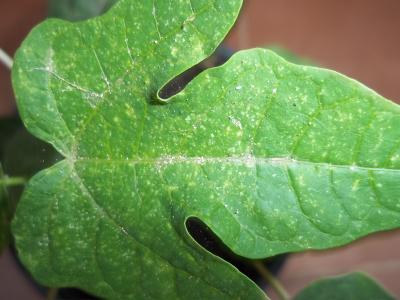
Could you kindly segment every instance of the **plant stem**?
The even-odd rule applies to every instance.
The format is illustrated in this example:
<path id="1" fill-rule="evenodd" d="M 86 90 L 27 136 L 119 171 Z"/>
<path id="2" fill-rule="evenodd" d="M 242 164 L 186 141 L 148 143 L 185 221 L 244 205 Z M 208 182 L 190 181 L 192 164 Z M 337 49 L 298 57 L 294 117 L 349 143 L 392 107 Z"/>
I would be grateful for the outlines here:
<path id="1" fill-rule="evenodd" d="M 0 62 L 1 62 L 9 69 L 11 69 L 13 64 L 13 60 L 4 50 L 0 48 Z"/>
<path id="2" fill-rule="evenodd" d="M 26 179 L 22 177 L 2 177 L 4 178 L 0 178 L 0 184 L 7 186 L 13 186 L 24 185 L 26 183 Z"/>
<path id="3" fill-rule="evenodd" d="M 46 300 L 56 300 L 57 298 L 58 292 L 58 288 L 50 288 L 48 291 L 46 298 Z"/>
<path id="4" fill-rule="evenodd" d="M 262 261 L 256 260 L 254 262 L 253 260 L 253 265 L 264 280 L 267 283 L 274 289 L 281 300 L 290 300 L 290 296 L 278 279 L 265 267 Z"/>

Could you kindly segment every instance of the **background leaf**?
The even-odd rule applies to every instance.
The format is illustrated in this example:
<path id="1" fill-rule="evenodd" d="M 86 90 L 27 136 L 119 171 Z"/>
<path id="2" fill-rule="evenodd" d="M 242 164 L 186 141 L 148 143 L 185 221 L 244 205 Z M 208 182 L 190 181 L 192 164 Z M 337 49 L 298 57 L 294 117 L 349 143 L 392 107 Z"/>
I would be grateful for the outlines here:
<path id="1" fill-rule="evenodd" d="M 9 236 L 9 224 L 14 214 L 16 206 L 21 196 L 24 187 L 23 184 L 17 185 L 7 186 L 5 181 L 10 177 L 26 178 L 26 180 L 39 171 L 52 165 L 61 158 L 52 146 L 36 138 L 27 132 L 18 118 L 8 118 L 0 120 L 0 147 L 0 204 L 1 224 L 0 233 L 1 237 L 0 248 L 4 249 L 10 241 Z"/>
<path id="2" fill-rule="evenodd" d="M 10 224 L 12 213 L 11 213 L 9 193 L 6 186 L 5 181 L 5 175 L 3 169 L 2 163 L 4 162 L 4 154 L 6 145 L 10 139 L 15 133 L 21 125 L 21 122 L 16 118 L 5 118 L 0 120 L 0 128 L 3 130 L 0 130 L 0 253 L 7 247 L 10 241 Z"/>
<path id="3" fill-rule="evenodd" d="M 78 21 L 83 20 L 100 15 L 105 12 L 114 4 L 119 0 L 61 0 L 49 0 L 49 16 L 52 17 L 60 18 L 71 21 Z"/>
<path id="4" fill-rule="evenodd" d="M 313 283 L 298 294 L 293 300 L 327 300 L 325 299 L 334 300 L 395 300 L 395 298 L 386 291 L 371 278 L 361 273 L 353 273 L 347 275 L 319 280 Z"/>
<path id="5" fill-rule="evenodd" d="M 256 49 L 238 53 L 224 66 L 203 72 L 180 93 L 168 99 L 160 99 L 157 92 L 173 78 L 210 55 L 227 33 L 238 13 L 242 1 L 168 1 L 141 2 L 122 1 L 102 17 L 78 24 L 49 20 L 35 29 L 18 52 L 13 70 L 13 81 L 21 115 L 30 132 L 54 145 L 66 159 L 32 178 L 12 226 L 21 259 L 39 281 L 50 286 L 75 286 L 105 298 L 144 299 L 192 298 L 197 299 L 264 299 L 260 290 L 234 268 L 200 247 L 188 233 L 185 224 L 190 217 L 200 219 L 236 254 L 250 258 L 262 258 L 285 252 L 336 247 L 372 232 L 399 227 L 399 169 L 398 150 L 400 109 L 362 85 L 335 72 L 290 64 L 268 50 Z"/>
<path id="6" fill-rule="evenodd" d="M 2 129 L 0 132 L 0 158 L 3 159 L 4 152 L 6 145 L 9 140 L 22 125 L 20 120 L 17 118 L 3 118 L 5 119 L 0 119 L 0 128 Z"/>
<path id="7" fill-rule="evenodd" d="M 4 172 L 10 177 L 22 177 L 28 179 L 41 170 L 49 167 L 58 161 L 62 158 L 54 149 L 51 145 L 36 138 L 23 127 L 19 127 L 16 131 L 13 136 L 8 139 L 4 146 L 3 163 Z M 12 186 L 8 187 L 8 196 L 11 216 L 14 214 L 15 208 L 21 196 L 24 186 L 20 185 L 18 186 Z"/>
<path id="8" fill-rule="evenodd" d="M 6 186 L 4 180 L 4 175 L 1 164 L 0 165 L 0 253 L 7 247 L 9 242 L 10 236 L 10 222 L 9 207 L 9 203 L 7 191 Z"/>

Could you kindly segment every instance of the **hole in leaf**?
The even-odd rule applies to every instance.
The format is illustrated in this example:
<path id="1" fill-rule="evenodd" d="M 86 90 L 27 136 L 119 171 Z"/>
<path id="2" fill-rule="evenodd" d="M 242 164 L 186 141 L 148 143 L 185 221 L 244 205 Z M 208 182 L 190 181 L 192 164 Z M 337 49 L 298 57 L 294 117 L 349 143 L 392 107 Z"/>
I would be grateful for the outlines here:
<path id="1" fill-rule="evenodd" d="M 263 289 L 266 287 L 265 283 L 253 265 L 251 260 L 234 254 L 212 231 L 206 224 L 197 218 L 191 216 L 186 223 L 186 227 L 191 236 L 197 243 L 210 252 L 233 265 L 241 272 L 255 282 Z M 270 272 L 276 275 L 282 267 L 286 259 L 286 255 L 279 255 L 274 257 L 262 260 L 263 263 Z"/>
<path id="2" fill-rule="evenodd" d="M 177 94 L 185 88 L 189 82 L 190 82 L 198 75 L 209 68 L 220 66 L 226 62 L 232 54 L 232 52 L 224 47 L 221 47 L 217 49 L 213 55 L 196 65 L 177 76 L 171 80 L 166 84 L 162 87 L 158 94 L 160 98 L 165 100 Z"/>

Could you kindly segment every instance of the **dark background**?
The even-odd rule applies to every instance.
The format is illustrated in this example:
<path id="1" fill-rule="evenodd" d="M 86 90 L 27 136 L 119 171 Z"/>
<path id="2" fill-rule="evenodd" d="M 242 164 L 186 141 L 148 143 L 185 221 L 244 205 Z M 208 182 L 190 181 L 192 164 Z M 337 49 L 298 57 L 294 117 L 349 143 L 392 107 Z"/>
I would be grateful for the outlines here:
<path id="1" fill-rule="evenodd" d="M 301 56 L 311 59 L 318 65 L 334 69 L 360 81 L 393 101 L 400 102 L 400 1 L 396 0 L 291 0 L 245 0 L 245 6 L 239 22 L 225 43 L 234 50 L 273 45 L 279 45 Z M 340 249 L 320 252 L 311 252 L 291 255 L 280 276 L 287 289 L 293 294 L 312 280 L 324 275 L 334 275 L 355 270 L 363 270 L 374 276 L 394 294 L 400 298 L 400 231 L 377 234 Z M 0 0 L 0 47 L 12 54 L 32 27 L 46 17 L 47 9 L 45 0 Z M 33 287 L 24 281 L 12 260 L 9 251 L 0 260 L 0 298 L 13 300 L 26 299 L 42 299 Z M 8 70 L 0 65 L 0 118 L 15 111 Z"/>

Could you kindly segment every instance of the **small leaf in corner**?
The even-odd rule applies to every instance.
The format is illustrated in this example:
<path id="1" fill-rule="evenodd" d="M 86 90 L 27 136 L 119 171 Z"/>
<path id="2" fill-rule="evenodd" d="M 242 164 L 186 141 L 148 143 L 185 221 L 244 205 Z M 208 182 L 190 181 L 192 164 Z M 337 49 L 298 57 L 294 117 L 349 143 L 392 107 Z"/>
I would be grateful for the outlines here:
<path id="1" fill-rule="evenodd" d="M 371 278 L 362 273 L 352 273 L 346 275 L 318 280 L 307 287 L 296 296 L 293 300 L 372 300 L 395 300 L 395 298 L 381 286 Z"/>

